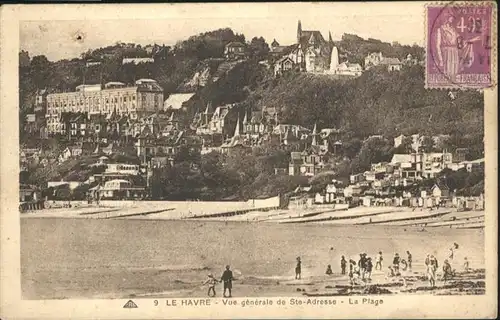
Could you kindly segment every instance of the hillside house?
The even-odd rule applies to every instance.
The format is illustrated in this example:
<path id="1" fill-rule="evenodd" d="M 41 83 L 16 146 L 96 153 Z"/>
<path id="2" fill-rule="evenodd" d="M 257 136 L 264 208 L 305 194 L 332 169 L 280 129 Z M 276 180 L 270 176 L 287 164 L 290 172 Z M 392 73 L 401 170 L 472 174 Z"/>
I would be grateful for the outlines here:
<path id="1" fill-rule="evenodd" d="M 293 70 L 295 66 L 294 62 L 290 57 L 286 56 L 277 60 L 275 64 L 274 65 L 274 75 L 277 76 L 281 75 L 285 73 Z"/>
<path id="2" fill-rule="evenodd" d="M 172 94 L 165 100 L 164 105 L 164 111 L 179 110 L 183 108 L 185 103 L 191 99 L 194 95 L 196 93 L 175 93 L 173 94 Z"/>
<path id="3" fill-rule="evenodd" d="M 325 202 L 328 203 L 332 203 L 342 201 L 343 203 L 344 197 L 344 189 L 341 184 L 337 183 L 331 183 L 326 186 L 325 191 Z"/>
<path id="4" fill-rule="evenodd" d="M 383 179 L 385 172 L 378 172 L 370 171 L 366 171 L 362 174 L 364 175 L 364 180 L 369 182 L 373 182 L 377 180 Z"/>
<path id="5" fill-rule="evenodd" d="M 141 159 L 142 163 L 148 163 L 152 157 L 163 156 L 169 157 L 173 159 L 178 153 L 183 142 L 184 133 L 185 132 L 181 131 L 176 135 L 165 137 L 157 137 L 148 130 L 144 130 L 142 134 L 139 136 L 135 145 L 137 153 L 137 156 Z"/>
<path id="6" fill-rule="evenodd" d="M 313 176 L 317 174 L 323 170 L 325 166 L 325 154 L 320 150 L 318 146 L 312 146 L 301 152 L 291 152 L 291 159 L 289 165 L 289 175 Z"/>
<path id="7" fill-rule="evenodd" d="M 201 123 L 196 129 L 196 135 L 210 135 L 217 134 L 221 135 L 226 136 L 230 134 L 229 128 L 230 122 L 229 115 L 233 105 L 226 105 L 217 107 L 211 116 L 209 121 L 205 122 L 206 120 L 204 116 L 210 116 L 209 106 L 207 106 L 207 110 L 205 112 L 202 116 Z"/>
<path id="8" fill-rule="evenodd" d="M 450 197 L 450 190 L 446 183 L 442 181 L 438 181 L 431 189 L 432 196 L 435 198 L 441 199 L 442 198 L 446 198 Z"/>
<path id="9" fill-rule="evenodd" d="M 277 39 L 273 39 L 273 41 L 271 44 L 269 54 L 274 57 L 281 57 L 286 54 L 291 50 L 291 47 L 289 46 L 282 46 L 275 40 Z"/>
<path id="10" fill-rule="evenodd" d="M 240 119 L 238 118 L 236 126 L 232 137 L 227 141 L 220 146 L 220 149 L 222 153 L 228 153 L 249 148 L 249 146 L 245 138 L 242 134 L 242 127 Z"/>
<path id="11" fill-rule="evenodd" d="M 396 71 L 400 71 L 402 67 L 403 63 L 397 58 L 391 57 L 386 57 L 388 58 L 384 58 L 380 61 L 379 65 L 386 67 L 389 72 Z"/>
<path id="12" fill-rule="evenodd" d="M 461 162 L 466 161 L 466 155 L 468 154 L 469 150 L 468 148 L 456 148 L 453 154 L 453 158 L 454 162 L 460 163 Z"/>
<path id="13" fill-rule="evenodd" d="M 145 188 L 140 186 L 134 186 L 130 181 L 119 179 L 106 181 L 102 187 L 99 185 L 89 190 L 90 196 L 95 199 L 108 200 L 118 200 L 139 199 L 143 199 L 147 194 Z"/>
<path id="14" fill-rule="evenodd" d="M 390 57 L 384 57 L 381 52 L 374 52 L 369 54 L 368 54 L 366 58 L 365 59 L 365 69 L 367 70 L 375 66 L 381 65 L 387 68 L 388 71 L 400 71 L 403 64 L 398 58 Z"/>
<path id="15" fill-rule="evenodd" d="M 41 199 L 41 192 L 34 186 L 27 185 L 23 184 L 21 184 L 19 190 L 19 202 L 33 202 L 37 201 Z"/>
<path id="16" fill-rule="evenodd" d="M 243 59 L 247 58 L 247 48 L 245 44 L 240 42 L 230 42 L 225 46 L 224 51 L 224 57 L 229 60 Z"/>
<path id="17" fill-rule="evenodd" d="M 356 63 L 343 62 L 338 65 L 336 69 L 335 74 L 353 76 L 360 76 L 363 71 L 362 66 Z"/>
<path id="18" fill-rule="evenodd" d="M 45 89 L 40 89 L 42 90 L 38 90 L 36 94 L 35 101 L 34 112 L 45 112 L 47 108 L 47 99 L 48 91 Z"/>
<path id="19" fill-rule="evenodd" d="M 484 170 L 484 158 L 480 158 L 482 159 L 478 159 L 471 161 L 464 161 L 460 163 L 466 168 L 467 172 L 474 172 Z"/>

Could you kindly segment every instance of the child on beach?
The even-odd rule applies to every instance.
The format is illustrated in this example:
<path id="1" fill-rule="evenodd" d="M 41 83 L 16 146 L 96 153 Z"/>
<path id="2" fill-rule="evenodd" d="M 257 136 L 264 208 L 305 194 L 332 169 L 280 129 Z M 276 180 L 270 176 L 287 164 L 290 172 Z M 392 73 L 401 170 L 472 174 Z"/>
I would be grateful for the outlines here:
<path id="1" fill-rule="evenodd" d="M 203 285 L 207 285 L 208 283 L 208 296 L 210 297 L 214 297 L 216 296 L 215 285 L 220 282 L 218 280 L 214 278 L 212 274 L 208 274 L 208 278 L 203 284 Z M 211 295 L 211 292 L 213 292 L 213 295 Z"/>
<path id="2" fill-rule="evenodd" d="M 447 280 L 452 278 L 453 276 L 453 272 L 451 266 L 448 261 L 447 259 L 446 259 L 443 264 L 443 275 L 442 280 L 446 283 Z"/>
<path id="3" fill-rule="evenodd" d="M 408 264 L 405 259 L 403 259 L 401 260 L 401 264 L 402 268 L 401 269 L 402 271 L 406 271 L 408 267 Z"/>
<path id="4" fill-rule="evenodd" d="M 465 272 L 469 272 L 469 262 L 467 258 L 468 257 L 464 257 L 464 270 Z"/>
<path id="5" fill-rule="evenodd" d="M 375 270 L 382 270 L 382 263 L 383 259 L 382 255 L 382 251 L 379 251 L 379 252 L 376 257 L 376 261 Z"/>
<path id="6" fill-rule="evenodd" d="M 395 275 L 394 270 L 392 266 L 390 266 L 389 265 L 388 270 L 386 277 L 386 280 L 391 277 L 394 277 Z"/>
<path id="7" fill-rule="evenodd" d="M 354 280 L 354 274 L 355 272 L 354 267 L 356 266 L 356 262 L 354 260 L 350 259 L 349 264 L 349 277 L 351 285 L 354 285 L 355 281 Z"/>
<path id="8" fill-rule="evenodd" d="M 326 274 L 328 275 L 332 275 L 333 273 L 332 268 L 331 270 L 331 265 L 328 265 L 327 267 Z"/>
<path id="9" fill-rule="evenodd" d="M 342 256 L 341 259 L 341 274 L 344 275 L 346 274 L 346 269 L 347 261 L 346 261 L 344 256 Z"/>
<path id="10" fill-rule="evenodd" d="M 407 252 L 407 258 L 408 268 L 410 272 L 412 269 L 412 255 L 408 250 Z"/>

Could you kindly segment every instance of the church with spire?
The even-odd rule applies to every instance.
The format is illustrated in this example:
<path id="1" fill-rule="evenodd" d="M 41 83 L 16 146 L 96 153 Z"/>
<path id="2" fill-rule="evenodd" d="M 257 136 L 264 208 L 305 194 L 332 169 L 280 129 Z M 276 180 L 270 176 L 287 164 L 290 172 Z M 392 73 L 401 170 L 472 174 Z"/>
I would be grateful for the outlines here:
<path id="1" fill-rule="evenodd" d="M 300 63 L 304 71 L 309 72 L 324 72 L 330 69 L 330 58 L 334 46 L 330 31 L 329 34 L 328 41 L 324 38 L 320 31 L 316 30 L 303 30 L 300 19 L 297 26 L 296 45 L 296 50 L 294 50 L 296 63 Z"/>

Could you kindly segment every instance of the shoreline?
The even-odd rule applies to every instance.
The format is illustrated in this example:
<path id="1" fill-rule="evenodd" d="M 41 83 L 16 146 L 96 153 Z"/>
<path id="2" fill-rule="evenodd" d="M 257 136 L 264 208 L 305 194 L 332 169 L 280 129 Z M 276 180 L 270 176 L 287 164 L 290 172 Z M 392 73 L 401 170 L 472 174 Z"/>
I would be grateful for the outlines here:
<path id="1" fill-rule="evenodd" d="M 248 210 L 244 213 L 230 216 L 204 216 L 198 212 L 185 213 L 186 205 L 175 207 L 170 204 L 154 207 L 138 203 L 133 206 L 127 207 L 93 206 L 77 206 L 70 208 L 52 208 L 20 213 L 20 219 L 33 218 L 95 219 L 115 219 L 148 220 L 156 221 L 161 220 L 211 222 L 209 221 L 254 223 L 303 224 L 318 225 L 370 225 L 433 228 L 443 227 L 450 228 L 484 228 L 484 211 L 458 211 L 454 208 L 442 208 L 436 209 L 397 207 L 358 207 L 346 209 L 325 208 L 311 209 L 298 209 Z"/>

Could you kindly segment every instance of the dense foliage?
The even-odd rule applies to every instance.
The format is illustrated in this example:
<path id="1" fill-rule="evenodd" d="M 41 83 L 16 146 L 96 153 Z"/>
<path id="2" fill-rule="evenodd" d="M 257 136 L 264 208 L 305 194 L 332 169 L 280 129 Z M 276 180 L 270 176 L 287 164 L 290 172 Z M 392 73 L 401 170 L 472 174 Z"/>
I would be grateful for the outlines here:
<path id="1" fill-rule="evenodd" d="M 30 57 L 28 52 L 20 52 L 19 85 L 20 121 L 32 110 L 37 89 L 47 88 L 51 92 L 71 91 L 85 79 L 85 83 L 104 83 L 110 81 L 119 81 L 129 84 L 140 78 L 154 78 L 163 87 L 165 95 L 181 90 L 194 74 L 208 68 L 212 76 L 217 75 L 218 81 L 210 82 L 204 87 L 189 88 L 197 93 L 187 105 L 189 117 L 210 103 L 214 106 L 235 102 L 240 111 L 249 108 L 259 111 L 263 106 L 274 107 L 280 110 L 280 123 L 298 124 L 310 128 L 317 124 L 318 128 L 342 128 L 342 150 L 333 160 L 334 166 L 328 168 L 329 172 L 311 183 L 322 186 L 333 177 L 346 181 L 350 174 L 369 170 L 371 162 L 390 161 L 393 154 L 409 152 L 411 141 L 405 139 L 400 147 L 393 148 L 393 138 L 401 134 L 409 135 L 417 133 L 428 136 L 424 139 L 423 148 L 428 151 L 446 149 L 452 151 L 458 147 L 469 147 L 468 160 L 484 156 L 483 135 L 483 99 L 481 93 L 476 91 L 454 92 L 453 96 L 443 90 L 429 90 L 424 88 L 424 68 L 418 65 L 406 66 L 399 72 L 389 72 L 383 68 L 372 68 L 357 78 L 290 72 L 275 78 L 271 70 L 259 62 L 268 54 L 270 48 L 263 37 L 255 37 L 247 43 L 250 57 L 247 61 L 235 63 L 222 74 L 217 73 L 229 64 L 223 60 L 224 45 L 232 41 L 246 42 L 245 37 L 227 28 L 196 35 L 171 47 L 155 46 L 155 63 L 135 65 L 121 63 L 123 58 L 152 56 L 140 45 L 120 43 L 82 53 L 80 58 L 51 62 L 44 56 Z M 306 178 L 274 174 L 274 168 L 287 168 L 289 154 L 269 146 L 263 146 L 252 151 L 225 156 L 213 153 L 201 156 L 183 153 L 177 160 L 174 166 L 157 170 L 151 183 L 154 199 L 242 199 L 277 195 L 289 192 L 299 185 L 308 183 Z M 393 56 L 404 59 L 408 53 L 422 61 L 424 52 L 422 47 L 386 43 L 373 39 L 363 39 L 357 36 L 346 34 L 336 43 L 341 59 L 362 64 L 366 55 L 372 52 L 382 52 L 384 56 Z M 30 168 L 30 175 L 21 177 L 23 182 L 41 185 L 50 180 L 69 178 L 84 181 L 91 173 L 90 169 L 79 160 L 71 160 L 60 165 Z M 461 172 L 447 175 L 447 179 L 457 179 L 457 189 L 466 191 L 479 190 L 483 182 L 461 176 Z M 43 141 L 45 152 L 56 154 L 62 149 L 52 140 Z M 444 134 L 451 136 L 441 145 L 434 145 L 429 136 Z M 20 127 L 21 143 L 28 143 L 33 140 Z M 85 67 L 85 61 L 99 61 L 100 65 Z M 383 135 L 382 138 L 366 138 L 372 135 Z M 127 162 L 138 161 L 128 157 Z"/>

